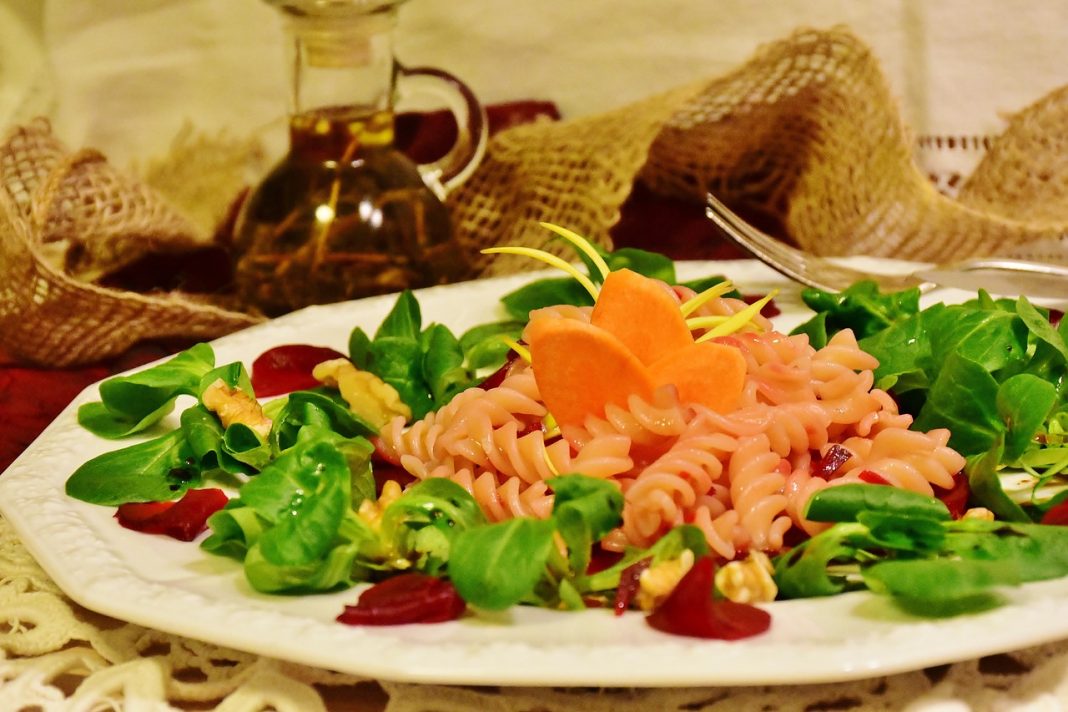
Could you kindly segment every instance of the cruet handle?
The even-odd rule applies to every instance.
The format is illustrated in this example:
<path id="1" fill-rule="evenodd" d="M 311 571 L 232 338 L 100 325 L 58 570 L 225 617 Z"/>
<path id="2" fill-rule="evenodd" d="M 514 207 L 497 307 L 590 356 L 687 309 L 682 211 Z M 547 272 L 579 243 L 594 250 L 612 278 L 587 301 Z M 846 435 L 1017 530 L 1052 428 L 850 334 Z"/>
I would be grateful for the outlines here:
<path id="1" fill-rule="evenodd" d="M 471 175 L 483 157 L 488 139 L 487 119 L 485 110 L 471 89 L 459 79 L 443 70 L 427 67 L 408 68 L 397 62 L 395 66 L 398 77 L 397 88 L 401 97 L 418 94 L 431 94 L 443 99 L 456 120 L 457 128 L 457 138 L 450 150 L 436 161 L 418 166 L 424 180 L 442 199 Z"/>

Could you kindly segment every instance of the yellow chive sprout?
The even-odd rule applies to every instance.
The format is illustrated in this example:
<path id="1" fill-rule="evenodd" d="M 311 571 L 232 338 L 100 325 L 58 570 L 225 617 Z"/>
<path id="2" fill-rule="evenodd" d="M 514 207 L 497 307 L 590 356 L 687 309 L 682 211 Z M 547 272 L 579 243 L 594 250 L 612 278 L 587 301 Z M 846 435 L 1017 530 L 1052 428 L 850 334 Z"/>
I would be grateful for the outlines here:
<path id="1" fill-rule="evenodd" d="M 589 258 L 600 273 L 602 280 L 609 274 L 610 270 L 607 264 L 590 242 L 585 238 L 572 231 L 554 224 L 540 221 L 540 225 L 568 241 Z"/>
<path id="2" fill-rule="evenodd" d="M 591 296 L 595 301 L 600 291 L 589 278 L 563 259 L 544 251 L 533 248 L 514 246 L 501 247 L 486 248 L 480 251 L 484 254 L 511 254 L 530 257 L 562 270 L 576 279 Z"/>
<path id="3" fill-rule="evenodd" d="M 549 456 L 548 449 L 546 448 L 542 448 L 542 456 L 545 463 L 550 473 L 554 476 L 559 476 L 560 474 L 557 469 L 552 462 Z M 545 438 L 548 439 L 549 435 L 547 432 Z"/>
<path id="4" fill-rule="evenodd" d="M 726 280 L 711 287 L 696 295 L 682 304 L 680 308 L 683 315 L 685 317 L 692 313 L 712 299 L 722 295 L 733 289 L 733 285 L 730 280 Z"/>
<path id="5" fill-rule="evenodd" d="M 526 363 L 531 363 L 531 354 L 529 350 L 518 342 L 507 335 L 500 335 L 500 339 Z"/>
<path id="6" fill-rule="evenodd" d="M 730 316 L 717 315 L 713 316 L 693 317 L 686 320 L 686 324 L 691 331 L 697 329 L 709 329 L 721 325 L 731 318 Z"/>
<path id="7" fill-rule="evenodd" d="M 700 342 L 737 332 L 748 324 L 773 297 L 777 295 L 778 290 L 774 290 L 766 296 L 733 315 L 726 321 L 708 331 L 695 341 Z"/>

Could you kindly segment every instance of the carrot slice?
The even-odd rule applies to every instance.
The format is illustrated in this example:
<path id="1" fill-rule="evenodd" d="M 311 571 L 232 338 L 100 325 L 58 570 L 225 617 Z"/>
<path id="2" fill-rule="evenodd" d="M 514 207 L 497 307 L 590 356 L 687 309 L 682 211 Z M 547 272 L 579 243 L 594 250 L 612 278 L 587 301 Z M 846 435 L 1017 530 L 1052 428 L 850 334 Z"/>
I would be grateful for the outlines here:
<path id="1" fill-rule="evenodd" d="M 726 413 L 736 408 L 744 385 L 747 363 L 738 348 L 710 341 L 692 344 L 664 356 L 649 367 L 650 374 L 657 385 L 674 384 L 678 390 L 680 401 L 684 403 L 700 403 L 720 413 Z"/>
<path id="2" fill-rule="evenodd" d="M 657 281 L 627 269 L 610 272 L 604 281 L 591 316 L 591 323 L 614 334 L 642 363 L 649 364 L 668 354 L 692 344 L 693 338 L 681 312 L 680 305 Z"/>
<path id="3" fill-rule="evenodd" d="M 581 321 L 568 319 L 552 319 L 529 335 L 533 372 L 543 401 L 559 425 L 582 425 L 588 415 L 603 416 L 607 404 L 616 404 L 625 407 L 629 396 L 634 394 L 650 401 L 655 387 L 648 370 L 620 340 L 607 331 Z"/>

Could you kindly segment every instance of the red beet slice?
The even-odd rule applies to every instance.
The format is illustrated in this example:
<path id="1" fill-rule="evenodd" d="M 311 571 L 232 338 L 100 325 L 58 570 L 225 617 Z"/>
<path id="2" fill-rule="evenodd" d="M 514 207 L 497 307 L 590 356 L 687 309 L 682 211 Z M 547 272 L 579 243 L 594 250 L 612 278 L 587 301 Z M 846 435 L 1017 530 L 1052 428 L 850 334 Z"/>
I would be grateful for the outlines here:
<path id="1" fill-rule="evenodd" d="M 228 501 L 226 494 L 220 489 L 190 489 L 178 501 L 138 503 L 128 503 L 119 506 L 115 516 L 121 526 L 132 530 L 144 533 L 165 535 L 183 541 L 191 541 L 206 528 L 206 521 L 210 515 L 222 508 Z"/>
<path id="2" fill-rule="evenodd" d="M 627 567 L 621 572 L 620 581 L 615 594 L 613 605 L 615 615 L 620 616 L 626 612 L 640 589 L 640 578 L 642 573 L 651 566 L 652 558 L 644 558 Z"/>
<path id="3" fill-rule="evenodd" d="M 311 375 L 315 366 L 325 361 L 338 358 L 345 358 L 345 355 L 331 348 L 299 344 L 291 344 L 274 347 L 264 352 L 252 364 L 251 380 L 255 394 L 259 398 L 284 394 L 294 391 L 308 389 L 318 386 L 319 382 Z"/>
<path id="4" fill-rule="evenodd" d="M 1040 523 L 1044 525 L 1068 525 L 1068 501 L 1064 501 L 1048 509 L 1041 518 Z"/>
<path id="5" fill-rule="evenodd" d="M 495 371 L 487 376 L 479 385 L 482 389 L 487 390 L 498 387 L 504 380 L 510 372 L 518 357 L 518 355 L 514 350 L 510 350 L 507 355 L 504 363 Z"/>
<path id="6" fill-rule="evenodd" d="M 354 606 L 347 606 L 337 618 L 339 622 L 354 625 L 391 625 L 413 623 L 433 623 L 454 620 L 464 612 L 466 605 L 451 583 L 426 574 L 418 573 L 407 573 L 395 576 L 375 585 L 363 592 Z"/>
<path id="7" fill-rule="evenodd" d="M 591 550 L 591 557 L 586 571 L 587 575 L 591 575 L 612 567 L 622 559 L 623 553 L 606 550 L 598 544 L 594 544 Z"/>
<path id="8" fill-rule="evenodd" d="M 823 456 L 818 459 L 813 461 L 811 468 L 813 476 L 817 476 L 826 479 L 830 478 L 852 457 L 852 453 L 846 448 L 841 445 L 836 443 L 831 445 Z"/>
<path id="9" fill-rule="evenodd" d="M 714 574 L 715 567 L 712 557 L 699 558 L 660 606 L 646 618 L 648 624 L 660 631 L 681 636 L 729 640 L 735 640 L 757 635 L 766 631 L 770 626 L 770 613 L 751 605 L 713 598 Z"/>
<path id="10" fill-rule="evenodd" d="M 891 486 L 891 483 L 881 475 L 873 471 L 867 470 L 863 470 L 858 476 L 859 480 L 866 483 L 878 485 Z"/>
<path id="11" fill-rule="evenodd" d="M 954 477 L 952 487 L 948 489 L 935 488 L 935 496 L 945 504 L 954 519 L 960 519 L 967 510 L 970 496 L 970 486 L 967 477 L 961 472 L 957 472 Z"/>

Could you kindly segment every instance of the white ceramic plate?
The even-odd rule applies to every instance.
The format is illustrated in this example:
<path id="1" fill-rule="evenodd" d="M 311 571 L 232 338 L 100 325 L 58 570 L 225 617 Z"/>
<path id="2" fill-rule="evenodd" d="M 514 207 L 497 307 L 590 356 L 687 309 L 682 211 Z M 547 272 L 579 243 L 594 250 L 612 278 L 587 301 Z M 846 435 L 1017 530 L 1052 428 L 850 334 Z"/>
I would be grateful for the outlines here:
<path id="1" fill-rule="evenodd" d="M 903 614 L 885 600 L 865 593 L 769 604 L 774 621 L 768 634 L 738 642 L 703 641 L 660 634 L 647 626 L 637 612 L 618 618 L 603 610 L 569 613 L 523 608 L 441 624 L 373 628 L 349 627 L 333 621 L 344 605 L 356 601 L 356 592 L 296 597 L 265 596 L 249 589 L 236 562 L 202 553 L 196 545 L 128 531 L 114 523 L 113 509 L 85 504 L 64 496 L 64 482 L 80 462 L 118 446 L 81 430 L 75 420 L 78 405 L 99 398 L 95 385 L 82 393 L 0 478 L 0 508 L 37 560 L 71 598 L 88 608 L 127 621 L 247 651 L 349 673 L 402 681 L 498 685 L 668 686 L 828 682 L 899 672 L 1068 637 L 1068 579 L 1029 585 L 1004 592 L 1009 604 L 985 613 L 940 620 L 922 620 Z M 344 350 L 352 326 L 373 330 L 392 306 L 393 296 L 307 309 L 215 341 L 218 364 L 240 359 L 248 363 L 267 347 L 285 343 L 316 343 Z M 488 280 L 421 292 L 424 322 L 438 321 L 458 330 L 492 317 L 498 297 L 530 276 Z M 781 287 L 779 327 L 785 331 L 805 317 L 794 287 L 753 261 L 681 265 L 681 277 L 726 273 L 747 293 Z M 875 270 L 886 270 L 886 262 L 860 261 Z M 946 291 L 947 302 L 962 297 Z M 176 427 L 174 415 L 162 427 Z"/>

